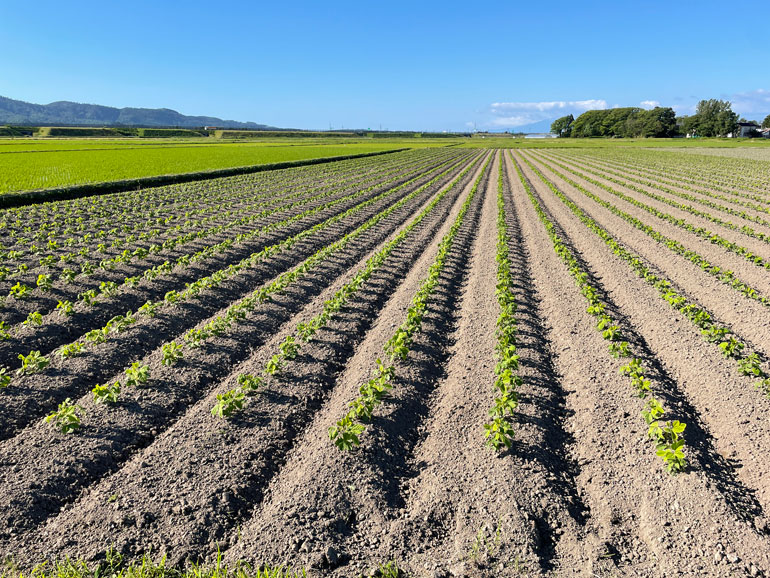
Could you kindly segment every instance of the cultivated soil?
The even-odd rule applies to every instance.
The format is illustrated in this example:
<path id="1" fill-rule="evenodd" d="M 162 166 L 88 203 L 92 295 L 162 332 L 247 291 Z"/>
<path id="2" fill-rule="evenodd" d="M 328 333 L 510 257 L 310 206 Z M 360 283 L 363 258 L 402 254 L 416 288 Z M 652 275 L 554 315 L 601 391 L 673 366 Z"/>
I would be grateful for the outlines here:
<path id="1" fill-rule="evenodd" d="M 74 557 L 98 562 L 112 546 L 131 559 L 146 554 L 175 566 L 216 560 L 302 567 L 312 577 L 380 576 L 379 566 L 394 560 L 404 576 L 431 578 L 533 576 L 611 577 L 770 576 L 770 401 L 685 317 L 673 309 L 558 198 L 528 163 L 681 293 L 706 309 L 767 360 L 770 356 L 770 309 L 714 278 L 619 218 L 555 174 L 554 158 L 579 172 L 589 166 L 583 157 L 530 151 L 402 153 L 404 179 L 379 174 L 390 166 L 382 158 L 368 166 L 371 191 L 150 282 L 145 281 L 95 310 L 21 333 L 19 340 L 0 344 L 4 364 L 16 368 L 15 355 L 36 345 L 46 354 L 117 314 L 216 271 L 451 160 L 445 167 L 346 217 L 192 300 L 159 310 L 73 360 L 56 360 L 44 373 L 17 378 L 0 393 L 0 553 L 26 571 L 44 560 Z M 670 410 L 670 418 L 684 421 L 688 469 L 676 475 L 667 473 L 649 438 L 640 400 L 587 310 L 588 303 L 553 246 L 516 169 L 578 260 L 647 370 L 654 392 Z M 397 360 L 391 392 L 375 410 L 356 448 L 340 452 L 326 434 L 354 401 L 408 310 L 475 182 L 479 184 L 460 225 L 406 360 Z M 485 444 L 484 431 L 495 396 L 498 179 L 500 170 L 516 310 L 520 386 L 511 447 L 497 453 Z M 321 312 L 326 302 L 459 175 L 458 181 L 321 330 L 229 420 L 213 417 L 211 407 L 245 373 L 257 374 L 297 326 Z M 173 366 L 162 365 L 161 345 L 208 321 L 404 197 L 448 167 L 448 173 L 282 291 L 255 308 L 230 331 L 214 337 Z M 770 295 L 770 273 L 569 173 L 581 186 L 738 275 L 762 293 Z M 269 198 L 282 199 L 303 190 L 329 186 L 330 197 L 243 225 L 238 231 L 247 231 L 354 192 L 364 176 L 324 170 L 276 171 Z M 123 389 L 117 405 L 95 406 L 91 387 L 123 378 L 124 369 L 137 359 L 151 367 L 147 386 Z M 645 203 L 713 230 L 770 258 L 770 247 L 595 175 L 587 175 Z M 67 396 L 83 407 L 83 426 L 76 434 L 61 434 L 41 419 Z M 223 231 L 195 247 L 228 239 L 238 232 Z M 237 206 L 252 214 L 261 210 L 240 196 Z M 34 306 L 29 303 L 6 318 L 18 321 Z M 610 167 L 597 160 L 589 168 Z"/>

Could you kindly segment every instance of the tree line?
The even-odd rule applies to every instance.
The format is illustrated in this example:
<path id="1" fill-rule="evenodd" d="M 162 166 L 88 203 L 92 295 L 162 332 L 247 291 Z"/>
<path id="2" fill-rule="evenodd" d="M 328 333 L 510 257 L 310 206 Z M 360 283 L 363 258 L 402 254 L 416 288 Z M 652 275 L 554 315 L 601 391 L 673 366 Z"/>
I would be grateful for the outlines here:
<path id="1" fill-rule="evenodd" d="M 629 107 L 587 111 L 576 118 L 571 114 L 555 120 L 551 126 L 551 132 L 564 138 L 619 137 L 672 137 L 686 134 L 708 137 L 726 136 L 737 131 L 739 122 L 746 122 L 732 111 L 730 101 L 711 99 L 699 101 L 694 115 L 677 117 L 674 110 L 669 107 L 657 107 L 648 110 L 637 107 Z M 762 128 L 770 127 L 770 114 L 762 122 Z"/>

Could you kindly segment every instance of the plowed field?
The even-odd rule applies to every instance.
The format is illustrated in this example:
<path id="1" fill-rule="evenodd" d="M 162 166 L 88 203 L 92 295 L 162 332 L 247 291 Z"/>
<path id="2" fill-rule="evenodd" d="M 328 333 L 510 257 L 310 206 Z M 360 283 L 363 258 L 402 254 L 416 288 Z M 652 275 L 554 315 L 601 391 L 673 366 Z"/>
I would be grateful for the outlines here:
<path id="1" fill-rule="evenodd" d="M 480 150 L 452 146 L 6 209 L 0 215 L 0 552 L 15 571 L 68 557 L 102 569 L 109 549 L 128 561 L 147 556 L 178 568 L 198 562 L 303 567 L 309 576 L 495 577 L 500 576 L 767 576 L 770 564 L 770 161 L 647 150 L 580 149 Z"/>

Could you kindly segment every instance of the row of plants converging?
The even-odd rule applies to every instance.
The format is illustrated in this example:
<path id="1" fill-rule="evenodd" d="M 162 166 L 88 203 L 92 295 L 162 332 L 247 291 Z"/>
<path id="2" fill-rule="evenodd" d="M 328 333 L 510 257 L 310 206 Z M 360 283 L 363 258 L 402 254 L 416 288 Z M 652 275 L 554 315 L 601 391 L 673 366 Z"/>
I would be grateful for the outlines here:
<path id="1" fill-rule="evenodd" d="M 769 200 L 766 189 L 764 192 L 751 192 L 740 189 L 719 187 L 713 184 L 708 174 L 701 173 L 697 179 L 690 179 L 680 174 L 671 175 L 638 163 L 626 163 L 608 158 L 587 157 L 582 155 L 579 157 L 585 162 L 590 162 L 595 168 L 619 171 L 620 176 L 628 174 L 647 180 L 651 179 L 653 183 L 684 189 L 702 195 L 754 208 L 753 204 L 744 200 L 755 201 L 760 204 L 757 209 L 766 212 Z M 559 158 L 565 158 L 561 154 Z"/>
<path id="2" fill-rule="evenodd" d="M 598 236 L 612 249 L 613 253 L 630 266 L 634 273 L 656 289 L 663 300 L 680 313 L 699 329 L 704 340 L 717 345 L 723 356 L 734 361 L 740 375 L 757 378 L 756 387 L 770 397 L 770 373 L 763 366 L 764 361 L 757 351 L 752 351 L 744 341 L 728 327 L 717 322 L 707 310 L 675 288 L 671 282 L 653 271 L 641 257 L 630 251 L 565 195 L 535 167 L 524 159 L 542 182 L 593 232 Z"/>
<path id="3" fill-rule="evenodd" d="M 153 244 L 148 247 L 139 247 L 133 251 L 127 249 L 113 258 L 102 260 L 97 267 L 90 261 L 82 262 L 80 274 L 85 277 L 91 276 L 96 270 L 110 271 L 119 263 L 127 264 L 141 262 L 151 256 L 175 249 L 223 232 L 228 232 L 278 213 L 295 209 L 324 198 L 331 197 L 344 187 L 339 185 L 308 196 L 302 191 L 290 196 L 294 198 L 279 199 L 267 203 L 267 207 L 254 214 L 248 214 L 233 221 L 223 223 L 209 229 L 195 230 L 165 241 L 161 244 Z M 404 178 L 410 174 L 418 174 L 425 168 L 422 164 L 410 173 L 404 174 L 403 170 L 395 170 L 386 174 L 396 174 L 382 183 L 380 174 L 366 180 L 357 187 L 354 194 L 359 194 Z M 62 281 L 66 284 L 74 281 L 78 273 L 72 269 L 66 268 L 55 278 L 50 272 L 37 275 L 37 288 L 42 293 L 50 291 L 55 281 Z M 244 238 L 237 235 L 219 243 L 207 247 L 191 255 L 199 256 L 207 250 L 215 254 L 236 243 L 242 242 Z M 11 289 L 8 296 L 21 300 L 31 297 L 33 288 L 18 281 Z M 168 261 L 125 279 L 122 286 L 132 286 L 138 283 L 141 274 L 148 275 L 147 271 L 152 271 L 157 268 L 169 268 L 173 266 Z M 79 298 L 90 305 L 101 290 L 101 285 L 100 290 L 92 289 L 83 293 Z M 192 258 L 189 253 L 176 258 L 177 263 L 185 264 L 184 260 Z M 365 189 L 359 186 L 367 182 L 375 182 Z M 108 292 L 115 288 L 111 285 L 106 285 Z M 279 202 L 285 203 L 275 207 L 268 207 Z M 249 233 L 241 233 L 247 238 Z M 255 207 L 262 208 L 258 202 Z M 115 282 L 101 281 L 106 284 Z"/>
<path id="4" fill-rule="evenodd" d="M 381 185 L 363 189 L 320 205 L 312 207 L 290 217 L 252 230 L 190 254 L 179 257 L 174 264 L 167 261 L 145 271 L 142 277 L 137 276 L 126 278 L 120 286 L 115 282 L 106 281 L 101 283 L 98 290 L 92 289 L 79 294 L 80 310 L 86 311 L 101 300 L 116 297 L 121 289 L 137 286 L 142 278 L 151 282 L 161 275 L 171 273 L 175 268 L 178 273 L 180 267 L 187 268 L 202 260 L 222 253 L 237 243 L 241 243 L 255 239 L 333 207 L 343 202 L 354 200 L 366 195 Z M 240 262 L 192 284 L 186 291 L 195 291 L 206 286 L 209 280 L 217 284 L 248 266 L 252 267 L 264 258 L 273 254 L 278 250 L 285 250 L 299 240 L 337 221 L 349 212 L 343 212 L 301 232 L 278 244 L 251 255 Z M 463 163 L 466 157 L 461 157 L 461 161 L 453 163 L 456 159 L 452 159 L 388 190 L 356 206 L 364 208 L 387 195 L 394 194 L 450 164 L 450 168 L 445 170 L 442 175 Z M 7 326 L 4 322 L 0 322 L 0 340 L 13 338 L 12 330 L 18 331 L 29 325 L 38 326 L 43 324 L 43 315 L 39 312 L 34 312 L 29 314 L 26 320 L 13 327 Z M 61 299 L 55 309 L 61 317 L 69 317 L 76 313 L 75 304 Z M 180 298 L 179 293 L 172 291 L 164 298 L 168 302 L 175 302 Z M 149 309 L 154 305 L 149 302 L 143 308 Z"/>
<path id="5" fill-rule="evenodd" d="M 48 248 L 47 241 L 79 232 L 111 228 L 111 236 L 147 231 L 149 237 L 160 234 L 161 230 L 152 230 L 155 225 L 165 225 L 178 220 L 217 212 L 240 202 L 269 197 L 282 190 L 291 190 L 303 186 L 310 177 L 299 179 L 294 174 L 274 175 L 270 181 L 264 179 L 259 194 L 255 194 L 254 186 L 245 186 L 239 178 L 237 183 L 222 180 L 204 185 L 199 184 L 187 192 L 179 186 L 174 186 L 173 190 L 162 195 L 155 194 L 154 202 L 142 202 L 145 197 L 144 191 L 158 191 L 163 189 L 148 189 L 122 195 L 122 202 L 111 195 L 105 203 L 105 197 L 89 197 L 92 201 L 65 216 L 60 201 L 50 203 L 52 220 L 21 219 L 29 216 L 18 212 L 24 209 L 0 211 L 0 230 L 7 234 L 0 246 L 0 262 L 9 258 L 8 251 L 15 246 L 15 252 L 11 257 L 23 255 L 26 244 L 34 242 L 47 244 L 29 250 L 37 254 Z M 77 247 L 89 241 L 84 235 L 76 238 L 67 238 L 60 241 L 59 246 Z M 120 230 L 113 228 L 117 218 L 121 222 Z M 205 203 L 201 206 L 201 193 L 206 195 Z M 241 185 L 234 189 L 233 184 Z M 322 176 L 320 172 L 315 180 Z"/>
<path id="6" fill-rule="evenodd" d="M 119 193 L 83 197 L 70 200 L 59 200 L 4 209 L 0 210 L 0 226 L 8 227 L 9 231 L 29 225 L 40 226 L 50 226 L 79 224 L 79 216 L 86 215 L 94 219 L 107 218 L 136 210 L 141 212 L 155 208 L 197 206 L 202 196 L 209 193 L 212 181 L 207 180 L 173 185 L 146 188 Z M 217 190 L 237 198 L 248 198 L 258 187 L 278 185 L 289 180 L 308 184 L 338 173 L 354 171 L 362 165 L 356 159 L 321 165 L 298 167 L 283 171 L 275 171 L 222 178 L 215 181 Z M 364 166 L 375 166 L 379 164 L 387 164 L 400 157 L 405 158 L 411 154 L 395 153 L 363 160 Z"/>
<path id="7" fill-rule="evenodd" d="M 673 252 L 683 257 L 699 267 L 705 272 L 713 276 L 723 283 L 738 291 L 746 297 L 756 301 L 770 308 L 770 298 L 762 295 L 754 288 L 740 279 L 734 272 L 713 264 L 693 250 L 686 248 L 683 244 L 660 233 L 651 226 L 621 210 L 609 202 L 602 199 L 562 173 L 549 166 L 550 170 L 586 196 L 646 234 Z M 525 159 L 527 163 L 532 165 Z"/>
<path id="8" fill-rule="evenodd" d="M 511 157 L 520 180 L 541 222 L 544 226 L 552 242 L 555 251 L 565 264 L 589 305 L 586 311 L 597 319 L 596 329 L 602 333 L 602 337 L 609 342 L 609 352 L 613 357 L 627 360 L 626 364 L 620 368 L 621 373 L 628 376 L 639 398 L 646 402 L 641 412 L 648 426 L 648 436 L 656 443 L 656 453 L 663 461 L 668 471 L 674 473 L 683 471 L 688 466 L 684 450 L 685 441 L 682 435 L 687 425 L 677 420 L 664 421 L 667 413 L 662 402 L 653 395 L 650 379 L 646 378 L 646 371 L 640 358 L 635 356 L 628 341 L 623 339 L 624 332 L 619 323 L 610 316 L 605 303 L 601 300 L 598 287 L 592 280 L 573 252 L 566 244 L 537 198 L 515 159 Z"/>
<path id="9" fill-rule="evenodd" d="M 499 165 L 497 189 L 497 243 L 496 247 L 497 283 L 495 292 L 500 308 L 500 312 L 496 324 L 496 358 L 494 386 L 497 394 L 493 406 L 489 411 L 491 421 L 484 425 L 486 444 L 498 451 L 511 446 L 514 435 L 513 416 L 519 404 L 518 389 L 523 381 L 517 373 L 519 368 L 519 357 L 517 353 L 517 328 L 516 315 L 517 305 L 513 292 L 509 247 L 510 239 L 507 228 L 503 180 L 503 161 Z"/>
<path id="10" fill-rule="evenodd" d="M 591 160 L 581 158 L 581 163 L 571 162 L 582 170 L 625 186 L 627 181 L 633 182 L 656 189 L 677 197 L 701 204 L 762 225 L 770 225 L 770 221 L 756 215 L 719 204 L 703 197 L 707 197 L 721 200 L 757 211 L 770 214 L 770 206 L 766 206 L 767 200 L 758 195 L 734 193 L 730 195 L 724 195 L 711 191 L 683 184 L 654 179 L 650 176 L 627 168 L 621 170 L 614 170 L 614 165 L 604 165 Z M 563 155 L 550 155 L 546 157 L 550 159 L 556 158 L 566 162 L 572 161 Z M 666 185 L 671 185 L 697 193 L 697 195 L 688 194 L 671 188 Z M 761 205 L 738 197 L 752 198 L 766 204 Z M 620 181 L 605 175 L 612 175 L 624 180 Z M 744 230 L 748 233 L 754 229 L 748 228 Z M 640 178 L 635 178 L 629 175 L 635 175 Z"/>
<path id="11" fill-rule="evenodd" d="M 395 363 L 406 361 L 416 333 L 420 331 L 423 319 L 427 311 L 430 299 L 438 284 L 456 237 L 490 163 L 491 157 L 486 161 L 449 230 L 440 241 L 437 254 L 428 271 L 427 277 L 423 280 L 407 311 L 406 319 L 386 343 L 384 347 L 385 361 L 378 358 L 371 378 L 359 387 L 359 396 L 350 403 L 348 412 L 332 426 L 328 430 L 329 437 L 339 450 L 349 450 L 360 444 L 360 437 L 366 428 L 365 423 L 371 419 L 375 409 L 389 393 L 395 373 Z"/>
<path id="12" fill-rule="evenodd" d="M 227 308 L 224 314 L 218 315 L 202 327 L 188 331 L 184 337 L 185 344 L 192 348 L 201 347 L 206 341 L 226 333 L 243 320 L 262 303 L 270 299 L 271 295 L 284 291 L 292 284 L 305 277 L 322 262 L 338 252 L 356 238 L 369 231 L 384 219 L 435 184 L 445 175 L 456 169 L 456 165 L 447 169 L 397 202 L 369 219 L 353 231 L 337 241 L 319 250 L 293 269 L 282 274 L 268 285 L 254 291 L 248 296 Z M 171 340 L 161 346 L 161 365 L 173 366 L 184 357 L 184 345 Z M 22 375 L 43 371 L 48 364 L 48 360 L 35 352 L 23 358 L 23 367 L 16 372 Z M 149 316 L 155 316 L 157 307 L 164 304 L 173 305 L 183 299 L 197 296 L 202 288 L 188 288 L 186 294 L 177 294 L 174 299 L 154 304 L 141 312 Z M 95 399 L 98 391 L 103 393 L 107 402 L 116 402 L 122 385 L 117 381 L 112 384 L 103 386 L 97 385 L 94 389 Z M 113 323 L 98 331 L 97 339 L 103 341 L 109 332 L 122 330 L 135 321 L 135 316 L 129 314 L 130 319 L 121 318 L 118 326 Z M 67 400 L 54 415 L 63 410 L 69 415 L 78 415 L 72 402 Z M 362 206 L 358 206 L 332 218 L 336 222 L 360 210 Z M 281 243 L 260 252 L 263 256 L 275 254 Z M 478 162 L 478 158 L 456 178 L 455 183 Z M 77 355 L 86 347 L 82 341 L 69 346 L 78 348 Z M 367 207 L 386 195 L 387 191 L 367 202 Z M 143 367 L 137 361 L 126 372 Z M 292 244 L 298 239 L 287 240 Z M 51 420 L 59 419 L 52 416 Z"/>
<path id="13" fill-rule="evenodd" d="M 142 216 L 141 209 L 137 207 L 109 216 L 109 230 L 99 228 L 87 213 L 79 214 L 76 227 L 65 228 L 63 236 L 87 230 L 84 234 L 63 238 L 58 238 L 55 231 L 47 230 L 50 223 L 43 223 L 37 226 L 31 239 L 21 237 L 9 228 L 5 220 L 0 220 L 0 229 L 8 230 L 9 238 L 15 239 L 14 249 L 0 250 L 0 260 L 10 260 L 30 267 L 31 263 L 20 262 L 26 253 L 37 255 L 48 252 L 38 259 L 40 266 L 68 265 L 81 256 L 88 256 L 75 249 L 93 240 L 109 238 L 110 243 L 101 243 L 98 249 L 100 253 L 106 253 L 115 248 L 120 249 L 127 243 L 142 241 L 148 246 L 150 240 L 192 228 L 199 228 L 205 223 L 246 214 L 257 208 L 265 208 L 284 199 L 305 196 L 331 188 L 340 188 L 345 185 L 358 186 L 367 179 L 371 180 L 402 172 L 409 166 L 430 164 L 442 155 L 420 155 L 404 157 L 400 155 L 386 162 L 370 163 L 337 171 L 328 182 L 324 178 L 311 181 L 312 187 L 305 186 L 304 181 L 296 182 L 290 173 L 276 176 L 270 186 L 256 194 L 252 191 L 235 193 L 222 185 L 221 181 L 211 182 L 205 192 L 207 201 L 202 208 L 198 197 L 194 211 L 175 211 L 174 205 L 166 207 L 155 216 L 143 219 L 132 225 L 137 215 Z M 183 218 L 185 222 L 163 229 L 155 227 L 164 226 Z M 5 265 L 0 271 L 0 275 L 8 276 L 12 271 Z M 23 228 L 32 234 L 33 227 L 28 225 Z M 207 214 L 206 218 L 190 219 L 195 216 Z M 214 200 L 220 200 L 220 204 L 213 204 Z"/>
<path id="14" fill-rule="evenodd" d="M 243 373 L 238 376 L 236 387 L 217 395 L 215 404 L 212 408 L 212 415 L 222 418 L 228 418 L 243 408 L 247 398 L 259 392 L 271 377 L 279 375 L 287 362 L 296 358 L 303 344 L 310 342 L 318 331 L 327 326 L 339 312 L 382 265 L 388 258 L 431 213 L 440 202 L 461 183 L 466 175 L 478 165 L 479 158 L 473 164 L 468 166 L 433 198 L 398 234 L 368 259 L 362 268 L 329 299 L 325 301 L 321 312 L 306 322 L 299 323 L 293 332 L 286 336 L 279 346 L 277 352 L 269 358 L 258 375 Z"/>
<path id="15" fill-rule="evenodd" d="M 631 163 L 634 168 L 639 168 L 658 175 L 663 175 L 677 183 L 684 182 L 700 185 L 707 184 L 709 188 L 731 194 L 741 191 L 755 191 L 758 196 L 757 200 L 768 200 L 766 195 L 770 190 L 768 186 L 768 174 L 766 165 L 762 166 L 756 161 L 746 164 L 747 159 L 720 159 L 693 155 L 688 153 L 678 154 L 667 153 L 663 155 L 657 152 L 650 155 L 639 154 L 642 152 L 635 150 L 630 161 L 628 154 L 620 155 L 605 149 L 602 153 L 602 159 L 624 167 Z"/>
<path id="16" fill-rule="evenodd" d="M 770 234 L 759 232 L 746 225 L 739 226 L 691 206 L 648 191 L 613 177 L 581 167 L 580 169 L 640 193 L 653 199 L 708 220 L 728 229 L 740 232 L 748 236 L 770 244 Z M 701 227 L 697 227 L 646 205 L 637 201 L 635 205 L 657 216 L 693 232 L 746 258 L 753 263 L 770 270 L 770 263 L 753 254 L 747 249 L 737 244 L 730 242 L 715 234 Z M 588 177 L 584 174 L 557 161 L 551 160 L 551 162 L 577 176 L 626 200 L 628 196 Z M 759 223 L 766 226 L 770 226 L 770 221 L 714 203 L 707 203 L 712 207 Z M 682 195 L 672 191 L 665 191 L 675 195 Z"/>

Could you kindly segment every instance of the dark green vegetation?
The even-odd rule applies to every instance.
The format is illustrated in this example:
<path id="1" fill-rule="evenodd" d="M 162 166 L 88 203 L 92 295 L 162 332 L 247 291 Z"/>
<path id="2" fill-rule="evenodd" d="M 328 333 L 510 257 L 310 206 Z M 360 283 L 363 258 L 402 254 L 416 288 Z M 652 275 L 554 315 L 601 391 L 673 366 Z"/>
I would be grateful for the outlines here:
<path id="1" fill-rule="evenodd" d="M 686 134 L 701 137 L 724 137 L 735 134 L 738 129 L 739 116 L 732 110 L 730 102 L 716 99 L 700 100 L 693 116 L 676 117 L 674 110 L 668 107 L 656 107 L 650 110 L 634 107 L 619 108 L 586 111 L 576 119 L 571 114 L 555 120 L 551 126 L 551 132 L 557 134 L 562 138 L 592 138 L 601 137 L 624 138 L 662 138 L 680 136 Z M 763 122 L 762 127 L 770 126 L 770 115 Z M 760 136 L 756 131 L 749 136 L 755 137 Z"/>

